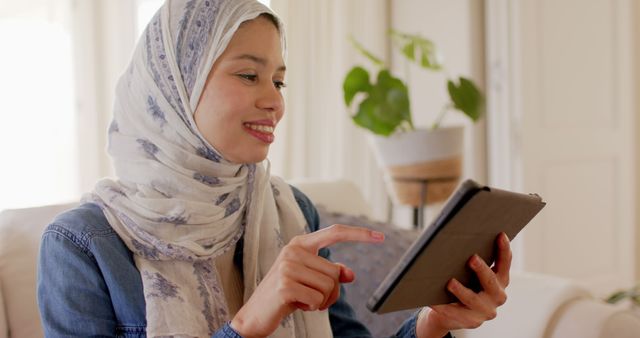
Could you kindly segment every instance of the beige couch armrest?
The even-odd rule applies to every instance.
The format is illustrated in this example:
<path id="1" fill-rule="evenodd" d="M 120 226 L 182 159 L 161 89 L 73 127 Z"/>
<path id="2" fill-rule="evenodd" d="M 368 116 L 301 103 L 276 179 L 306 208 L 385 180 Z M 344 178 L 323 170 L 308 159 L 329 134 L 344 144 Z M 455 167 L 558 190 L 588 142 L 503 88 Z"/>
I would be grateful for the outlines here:
<path id="1" fill-rule="evenodd" d="M 545 332 L 549 323 L 558 309 L 568 302 L 590 296 L 588 292 L 569 280 L 551 276 L 518 272 L 512 272 L 510 285 L 507 289 L 508 299 L 506 303 L 498 309 L 498 317 L 491 321 L 486 322 L 476 330 L 461 330 L 455 333 L 456 338 L 484 338 L 503 337 L 536 338 L 546 337 Z M 569 335 L 565 337 L 575 337 L 586 338 L 591 336 Z"/>
<path id="2" fill-rule="evenodd" d="M 549 326 L 548 334 L 548 338 L 580 337 L 588 337 L 607 338 L 611 337 L 620 338 L 637 338 L 640 334 L 640 316 L 636 316 L 630 311 L 590 298 L 578 299 L 568 303 L 557 312 Z"/>
<path id="3" fill-rule="evenodd" d="M 5 316 L 7 331 L 11 333 L 10 338 L 43 338 L 36 298 L 36 280 L 37 260 L 41 236 L 45 227 L 49 224 L 58 213 L 71 208 L 77 204 L 63 204 L 32 208 L 9 210 L 5 210 L 0 213 L 0 282 L 2 289 Z"/>
<path id="4" fill-rule="evenodd" d="M 513 272 L 510 285 L 507 289 L 508 299 L 507 303 L 499 309 L 497 318 L 484 324 L 476 330 L 460 330 L 454 334 L 459 338 L 482 338 L 505 337 L 532 338 L 565 338 L 569 337 L 592 338 L 626 338 L 637 337 L 640 332 L 640 318 L 627 311 L 594 298 L 589 292 L 573 280 L 545 275 Z"/>

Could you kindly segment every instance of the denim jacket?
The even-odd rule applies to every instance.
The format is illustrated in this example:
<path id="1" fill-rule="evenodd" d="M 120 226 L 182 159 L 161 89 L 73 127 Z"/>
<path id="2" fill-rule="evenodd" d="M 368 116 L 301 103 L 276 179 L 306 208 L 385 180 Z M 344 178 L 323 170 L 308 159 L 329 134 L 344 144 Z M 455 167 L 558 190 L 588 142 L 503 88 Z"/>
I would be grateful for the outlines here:
<path id="1" fill-rule="evenodd" d="M 146 337 L 145 301 L 140 273 L 135 266 L 132 254 L 110 226 L 98 205 L 87 203 L 57 216 L 44 232 L 40 249 L 38 268 L 38 301 L 45 337 Z M 334 337 L 371 337 L 370 333 L 355 317 L 354 311 L 345 300 L 343 287 L 340 298 L 329 309 L 329 317 Z M 294 187 L 294 195 L 312 230 L 319 230 L 318 212 L 306 196 Z M 415 337 L 416 314 L 414 314 L 397 330 L 396 337 Z M 212 337 L 224 337 L 235 338 L 240 337 L 228 323 L 214 333 Z M 329 249 L 322 249 L 318 254 L 329 259 Z"/>

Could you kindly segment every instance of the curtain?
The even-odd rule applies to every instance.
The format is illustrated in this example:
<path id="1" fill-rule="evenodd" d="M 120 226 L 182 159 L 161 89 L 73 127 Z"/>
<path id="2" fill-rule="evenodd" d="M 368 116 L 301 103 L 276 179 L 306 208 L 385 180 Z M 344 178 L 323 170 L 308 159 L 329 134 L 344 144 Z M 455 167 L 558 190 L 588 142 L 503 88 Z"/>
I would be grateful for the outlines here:
<path id="1" fill-rule="evenodd" d="M 369 132 L 355 126 L 343 101 L 342 82 L 349 69 L 357 63 L 366 66 L 371 64 L 354 50 L 347 38 L 351 35 L 379 57 L 387 60 L 388 46 L 387 31 L 389 27 L 388 1 L 384 0 L 271 0 L 271 6 L 282 18 L 285 24 L 288 45 L 286 90 L 285 88 L 286 113 L 276 133 L 276 141 L 272 146 L 270 156 L 272 172 L 287 179 L 299 178 L 327 179 L 344 178 L 357 184 L 372 208 L 376 219 L 386 219 L 390 200 L 384 187 L 382 170 L 378 167 L 368 142 Z"/>

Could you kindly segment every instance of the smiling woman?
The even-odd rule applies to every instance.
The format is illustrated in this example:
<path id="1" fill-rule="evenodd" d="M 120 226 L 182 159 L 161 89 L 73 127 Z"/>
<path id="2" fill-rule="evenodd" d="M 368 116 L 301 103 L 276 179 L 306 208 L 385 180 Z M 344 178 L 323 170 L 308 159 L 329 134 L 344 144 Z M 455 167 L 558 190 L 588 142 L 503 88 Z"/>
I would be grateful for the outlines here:
<path id="1" fill-rule="evenodd" d="M 319 228 L 314 208 L 307 198 L 278 178 L 270 176 L 269 166 L 262 163 L 284 108 L 281 94 L 284 78 L 283 46 L 284 38 L 280 22 L 268 8 L 253 0 L 167 0 L 143 32 L 131 61 L 117 85 L 113 119 L 109 131 L 109 151 L 116 169 L 116 178 L 100 180 L 81 206 L 63 214 L 46 229 L 41 245 L 39 301 L 46 336 L 178 336 L 201 337 L 257 336 L 292 337 L 303 331 L 307 337 L 324 337 L 332 335 L 328 312 L 340 318 L 340 330 L 366 336 L 366 330 L 356 322 L 338 292 L 340 283 L 354 281 L 352 270 L 326 260 L 327 252 L 317 255 L 320 248 L 345 239 L 379 243 L 383 236 L 363 229 L 340 227 L 306 236 L 305 232 Z M 76 238 L 87 236 L 98 241 L 89 248 L 63 234 Z M 335 303 L 344 304 L 327 312 L 327 308 Z M 86 261 L 86 251 L 98 260 Z M 106 289 L 87 281 L 97 279 Z"/>

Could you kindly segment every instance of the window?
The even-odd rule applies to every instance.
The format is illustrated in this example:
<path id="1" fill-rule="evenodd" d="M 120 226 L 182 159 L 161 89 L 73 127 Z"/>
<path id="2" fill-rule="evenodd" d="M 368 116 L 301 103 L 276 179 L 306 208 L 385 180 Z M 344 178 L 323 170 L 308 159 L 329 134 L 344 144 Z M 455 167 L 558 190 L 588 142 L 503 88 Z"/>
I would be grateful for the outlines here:
<path id="1" fill-rule="evenodd" d="M 71 0 L 46 1 L 23 0 L 19 1 L 8 1 L 0 6 L 0 41 L 9 49 L 0 54 L 0 89 L 3 105 L 0 115 L 0 153 L 2 157 L 2 166 L 0 170 L 0 209 L 13 208 L 55 203 L 77 199 L 79 194 L 77 175 L 77 141 L 75 124 L 73 56 L 71 27 Z"/>

